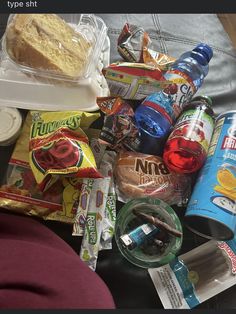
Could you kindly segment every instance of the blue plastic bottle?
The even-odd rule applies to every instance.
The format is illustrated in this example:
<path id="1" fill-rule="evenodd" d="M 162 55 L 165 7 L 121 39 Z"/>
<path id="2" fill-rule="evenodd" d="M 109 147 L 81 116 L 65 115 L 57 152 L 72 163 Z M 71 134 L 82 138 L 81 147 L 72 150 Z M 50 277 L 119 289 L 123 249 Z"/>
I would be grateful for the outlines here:
<path id="1" fill-rule="evenodd" d="M 162 154 L 164 144 L 170 132 L 172 125 L 172 120 L 167 112 L 164 107 L 158 105 L 161 104 L 167 108 L 169 108 L 173 102 L 172 98 L 165 94 L 161 92 L 146 97 L 144 101 L 139 105 L 135 112 L 135 119 L 139 132 L 140 144 L 139 151 L 145 154 L 160 155 Z"/>
<path id="2" fill-rule="evenodd" d="M 200 43 L 191 51 L 186 52 L 181 55 L 179 59 L 175 61 L 169 70 L 165 72 L 164 76 L 167 81 L 171 82 L 166 88 L 159 92 L 147 96 L 135 111 L 135 116 L 136 124 L 140 132 L 141 143 L 140 152 L 148 154 L 161 155 L 163 151 L 163 144 L 170 133 L 172 127 L 185 106 L 197 91 L 202 84 L 204 79 L 208 73 L 209 69 L 209 62 L 214 54 L 211 47 L 204 43 Z"/>
<path id="3" fill-rule="evenodd" d="M 176 92 L 173 96 L 174 103 L 172 105 L 174 113 L 175 119 L 177 118 L 182 111 L 185 104 L 187 104 L 191 100 L 193 96 L 201 86 L 205 77 L 207 76 L 209 69 L 209 63 L 213 55 L 212 48 L 206 44 L 200 43 L 191 51 L 186 52 L 179 57 L 179 59 L 174 62 L 171 67 L 164 75 L 165 79 L 172 82 L 174 84 L 176 84 Z"/>

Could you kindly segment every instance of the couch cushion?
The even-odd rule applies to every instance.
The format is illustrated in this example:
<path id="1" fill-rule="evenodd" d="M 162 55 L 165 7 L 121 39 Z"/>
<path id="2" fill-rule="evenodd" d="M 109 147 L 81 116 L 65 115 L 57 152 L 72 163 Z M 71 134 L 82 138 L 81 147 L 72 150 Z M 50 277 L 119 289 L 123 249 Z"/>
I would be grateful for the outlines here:
<path id="1" fill-rule="evenodd" d="M 194 48 L 197 43 L 204 42 L 210 45 L 213 49 L 214 54 L 209 65 L 209 72 L 202 86 L 199 90 L 196 95 L 204 94 L 212 97 L 213 101 L 213 106 L 216 114 L 226 110 L 231 110 L 236 108 L 236 51 L 228 35 L 225 31 L 217 15 L 213 14 L 97 14 L 104 20 L 108 27 L 108 33 L 111 43 L 111 63 L 122 59 L 117 51 L 117 38 L 126 22 L 143 27 L 148 33 L 156 50 L 162 53 L 169 54 L 177 59 L 181 54 Z"/>

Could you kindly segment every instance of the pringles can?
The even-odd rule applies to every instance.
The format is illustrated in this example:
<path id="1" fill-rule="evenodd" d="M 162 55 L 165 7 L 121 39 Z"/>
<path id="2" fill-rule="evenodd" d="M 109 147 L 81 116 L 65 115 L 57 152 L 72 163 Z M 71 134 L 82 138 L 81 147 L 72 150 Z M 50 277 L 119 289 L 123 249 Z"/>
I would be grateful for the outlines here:
<path id="1" fill-rule="evenodd" d="M 229 240 L 234 237 L 236 230 L 236 110 L 234 111 L 228 111 L 219 115 L 217 118 L 210 144 L 206 161 L 203 167 L 200 171 L 194 187 L 193 192 L 187 206 L 185 217 L 185 223 L 188 228 L 197 234 L 209 239 L 224 240 Z"/>

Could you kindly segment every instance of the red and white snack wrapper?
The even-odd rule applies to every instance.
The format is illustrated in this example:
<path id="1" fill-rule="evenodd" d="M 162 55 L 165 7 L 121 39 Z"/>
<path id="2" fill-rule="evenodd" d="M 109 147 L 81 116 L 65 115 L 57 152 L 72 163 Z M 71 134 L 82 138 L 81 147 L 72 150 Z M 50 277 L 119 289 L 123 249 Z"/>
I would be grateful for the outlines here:
<path id="1" fill-rule="evenodd" d="M 234 239 L 226 242 L 222 241 L 211 240 L 188 252 L 179 256 L 178 258 L 163 266 L 156 268 L 149 268 L 148 271 L 150 275 L 159 296 L 165 309 L 189 309 L 197 307 L 200 304 L 236 284 L 236 239 Z"/>

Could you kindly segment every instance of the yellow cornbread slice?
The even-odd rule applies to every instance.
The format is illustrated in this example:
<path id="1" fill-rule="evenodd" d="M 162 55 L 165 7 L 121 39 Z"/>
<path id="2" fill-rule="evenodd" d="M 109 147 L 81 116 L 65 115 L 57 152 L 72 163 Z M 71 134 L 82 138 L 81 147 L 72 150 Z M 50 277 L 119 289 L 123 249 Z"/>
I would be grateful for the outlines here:
<path id="1" fill-rule="evenodd" d="M 81 75 L 88 61 L 91 45 L 81 34 L 77 32 L 58 16 L 54 14 L 16 14 L 6 30 L 6 47 L 9 54 L 16 62 L 38 69 L 49 70 L 53 70 L 60 74 L 75 78 Z"/>

